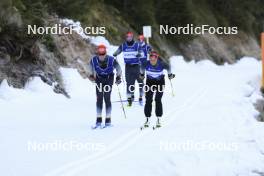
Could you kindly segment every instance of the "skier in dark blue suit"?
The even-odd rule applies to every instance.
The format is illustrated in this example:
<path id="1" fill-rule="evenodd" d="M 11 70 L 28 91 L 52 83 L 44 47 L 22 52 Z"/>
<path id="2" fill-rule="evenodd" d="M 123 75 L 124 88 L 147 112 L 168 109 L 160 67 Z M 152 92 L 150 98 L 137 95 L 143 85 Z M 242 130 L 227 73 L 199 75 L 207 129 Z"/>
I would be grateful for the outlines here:
<path id="1" fill-rule="evenodd" d="M 91 81 L 96 83 L 96 92 L 97 98 L 96 107 L 97 115 L 96 124 L 95 128 L 100 127 L 101 127 L 102 121 L 102 117 L 103 99 L 105 102 L 106 114 L 105 123 L 105 127 L 107 127 L 111 125 L 111 109 L 112 111 L 111 102 L 111 95 L 112 87 L 114 79 L 114 69 L 116 69 L 116 79 L 115 83 L 120 85 L 121 81 L 121 75 L 122 73 L 121 68 L 117 61 L 113 57 L 106 54 L 106 47 L 103 45 L 99 45 L 97 48 L 97 55 L 92 58 L 89 65 L 89 70 L 91 74 L 90 74 L 89 78 Z"/>
<path id="2" fill-rule="evenodd" d="M 113 55 L 115 57 L 121 53 L 122 51 L 125 63 L 125 75 L 127 86 L 127 94 L 128 106 L 131 106 L 134 99 L 134 95 L 135 83 L 136 79 L 139 84 L 139 101 L 143 102 L 142 101 L 142 98 L 144 93 L 143 90 L 143 82 L 140 78 L 139 80 L 140 68 L 140 61 L 139 57 L 141 56 L 140 53 L 140 44 L 134 41 L 134 37 L 132 32 L 128 32 L 126 35 L 126 41 L 122 44 L 121 44 L 117 50 Z"/>
<path id="3" fill-rule="evenodd" d="M 163 115 L 162 98 L 165 85 L 165 80 L 164 69 L 166 69 L 168 74 L 168 79 L 172 79 L 176 76 L 175 75 L 171 73 L 171 68 L 170 64 L 164 62 L 159 56 L 157 52 L 153 51 L 150 54 L 149 60 L 141 64 L 141 71 L 140 78 L 143 80 L 145 77 L 145 71 L 146 73 L 146 80 L 145 95 L 146 101 L 144 109 L 145 116 L 146 118 L 146 122 L 144 123 L 144 127 L 148 127 L 149 125 L 149 118 L 151 117 L 152 109 L 152 104 L 154 93 L 155 95 L 155 111 L 157 119 L 156 127 L 161 127 L 160 119 Z"/>
<path id="4" fill-rule="evenodd" d="M 143 35 L 139 35 L 138 40 L 139 45 L 140 43 L 141 50 L 140 48 L 141 53 L 140 62 L 142 63 L 146 62 L 148 58 L 148 54 L 152 51 L 152 47 L 148 44 L 145 42 L 145 37 Z"/>

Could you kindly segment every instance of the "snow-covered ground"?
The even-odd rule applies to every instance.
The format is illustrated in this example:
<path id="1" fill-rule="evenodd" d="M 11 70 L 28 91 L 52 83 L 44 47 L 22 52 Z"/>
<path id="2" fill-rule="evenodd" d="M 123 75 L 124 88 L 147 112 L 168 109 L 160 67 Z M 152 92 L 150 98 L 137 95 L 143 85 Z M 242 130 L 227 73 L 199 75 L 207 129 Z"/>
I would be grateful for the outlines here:
<path id="1" fill-rule="evenodd" d="M 119 103 L 113 103 L 112 119 L 114 127 L 108 129 L 90 130 L 95 121 L 95 86 L 88 80 L 81 77 L 75 69 L 60 68 L 67 90 L 72 98 L 68 99 L 61 95 L 53 93 L 52 88 L 45 84 L 38 78 L 32 78 L 24 90 L 15 89 L 8 86 L 5 80 L 0 87 L 0 105 L 1 109 L 0 122 L 0 175 L 9 176 L 15 175 L 32 176 L 40 175 L 55 176 L 88 176 L 122 175 L 131 176 L 139 175 L 148 176 L 168 175 L 179 176 L 254 176 L 264 172 L 264 131 L 263 124 L 255 119 L 258 113 L 254 108 L 253 103 L 261 97 L 258 91 L 261 71 L 260 62 L 252 58 L 242 58 L 238 63 L 233 65 L 217 66 L 209 61 L 194 62 L 186 63 L 180 55 L 170 58 L 176 78 L 172 81 L 175 93 L 172 97 L 168 79 L 166 90 L 163 99 L 164 108 L 163 127 L 155 131 L 151 129 L 140 131 L 139 127 L 144 123 L 143 107 L 136 104 L 131 108 L 126 108 L 127 120 L 123 116 L 121 107 Z M 112 100 L 119 100 L 116 86 L 113 87 Z M 104 38 L 92 38 L 94 43 L 107 42 Z M 117 48 L 108 44 L 109 54 Z M 125 99 L 125 89 L 122 89 L 122 95 Z M 153 125 L 156 120 L 153 115 L 152 121 Z M 121 55 L 118 59 L 122 64 Z"/>

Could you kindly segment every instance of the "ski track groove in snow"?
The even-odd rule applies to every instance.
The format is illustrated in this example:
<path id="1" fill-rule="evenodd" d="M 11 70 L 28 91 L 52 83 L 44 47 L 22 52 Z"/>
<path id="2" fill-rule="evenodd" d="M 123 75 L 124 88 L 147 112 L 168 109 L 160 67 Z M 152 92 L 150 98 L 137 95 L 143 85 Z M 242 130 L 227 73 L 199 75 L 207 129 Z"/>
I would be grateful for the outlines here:
<path id="1" fill-rule="evenodd" d="M 154 131 L 151 129 L 147 129 L 142 131 L 141 132 L 139 128 L 138 129 L 134 129 L 128 132 L 116 140 L 111 144 L 107 148 L 107 149 L 89 156 L 76 161 L 70 162 L 44 175 L 47 176 L 57 176 L 59 175 L 64 176 L 68 176 L 79 175 L 76 173 L 78 173 L 86 169 L 92 164 L 94 164 L 104 160 L 106 160 L 114 156 L 119 154 L 127 149 L 131 146 L 136 143 L 137 140 L 150 133 Z M 174 114 L 173 118 L 170 118 L 166 121 L 164 121 L 163 126 L 160 130 L 173 122 L 177 118 L 180 113 L 184 113 L 187 110 L 189 110 L 195 106 L 205 95 L 207 91 L 208 90 L 204 87 L 202 88 L 201 88 L 196 92 L 192 95 L 187 98 L 183 104 L 175 108 L 164 115 L 164 119 L 172 114 Z M 176 116 L 174 115 L 177 114 Z"/>

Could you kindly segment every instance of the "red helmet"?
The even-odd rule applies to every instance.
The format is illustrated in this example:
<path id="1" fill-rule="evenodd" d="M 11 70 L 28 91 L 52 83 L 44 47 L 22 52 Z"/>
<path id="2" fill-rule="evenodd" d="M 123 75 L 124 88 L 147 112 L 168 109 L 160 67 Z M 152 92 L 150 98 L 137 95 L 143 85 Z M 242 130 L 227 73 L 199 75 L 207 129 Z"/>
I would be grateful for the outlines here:
<path id="1" fill-rule="evenodd" d="M 133 32 L 127 32 L 126 35 L 126 41 L 132 41 L 134 37 L 134 36 Z"/>
<path id="2" fill-rule="evenodd" d="M 159 58 L 159 54 L 155 51 L 151 51 L 150 53 L 150 57 L 152 57 Z"/>
<path id="3" fill-rule="evenodd" d="M 100 55 L 105 55 L 106 53 L 106 46 L 102 44 L 101 44 L 97 46 L 97 54 Z"/>
<path id="4" fill-rule="evenodd" d="M 130 31 L 126 33 L 126 37 L 133 37 L 134 36 L 133 32 Z"/>
<path id="5" fill-rule="evenodd" d="M 143 42 L 145 40 L 144 35 L 139 35 L 138 38 L 139 41 Z"/>

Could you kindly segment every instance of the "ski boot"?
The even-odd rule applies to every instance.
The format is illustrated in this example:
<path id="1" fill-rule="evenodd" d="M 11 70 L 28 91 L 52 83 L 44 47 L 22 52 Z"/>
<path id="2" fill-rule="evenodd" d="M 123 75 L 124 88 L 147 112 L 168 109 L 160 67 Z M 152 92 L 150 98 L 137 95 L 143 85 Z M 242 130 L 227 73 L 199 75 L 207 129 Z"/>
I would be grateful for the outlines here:
<path id="1" fill-rule="evenodd" d="M 139 97 L 139 103 L 142 107 L 143 103 L 143 98 L 141 97 Z"/>
<path id="2" fill-rule="evenodd" d="M 154 130 L 161 127 L 161 122 L 160 117 L 157 117 L 157 121 L 156 124 L 153 128 L 153 130 Z"/>
<path id="3" fill-rule="evenodd" d="M 105 124 L 104 128 L 111 127 L 112 126 L 111 123 L 111 118 L 109 117 L 108 116 L 105 120 Z"/>
<path id="4" fill-rule="evenodd" d="M 141 130 L 142 130 L 149 127 L 150 123 L 149 120 L 149 116 L 148 118 L 147 116 L 146 121 L 141 128 Z"/>
<path id="5" fill-rule="evenodd" d="M 133 94 L 131 97 L 132 103 L 134 101 L 135 97 Z"/>
<path id="6" fill-rule="evenodd" d="M 127 101 L 128 101 L 128 105 L 126 106 L 131 107 L 132 105 L 132 98 L 128 98 Z"/>
<path id="7" fill-rule="evenodd" d="M 95 129 L 103 127 L 102 126 L 102 117 L 97 117 L 95 126 L 92 127 L 92 129 Z"/>

